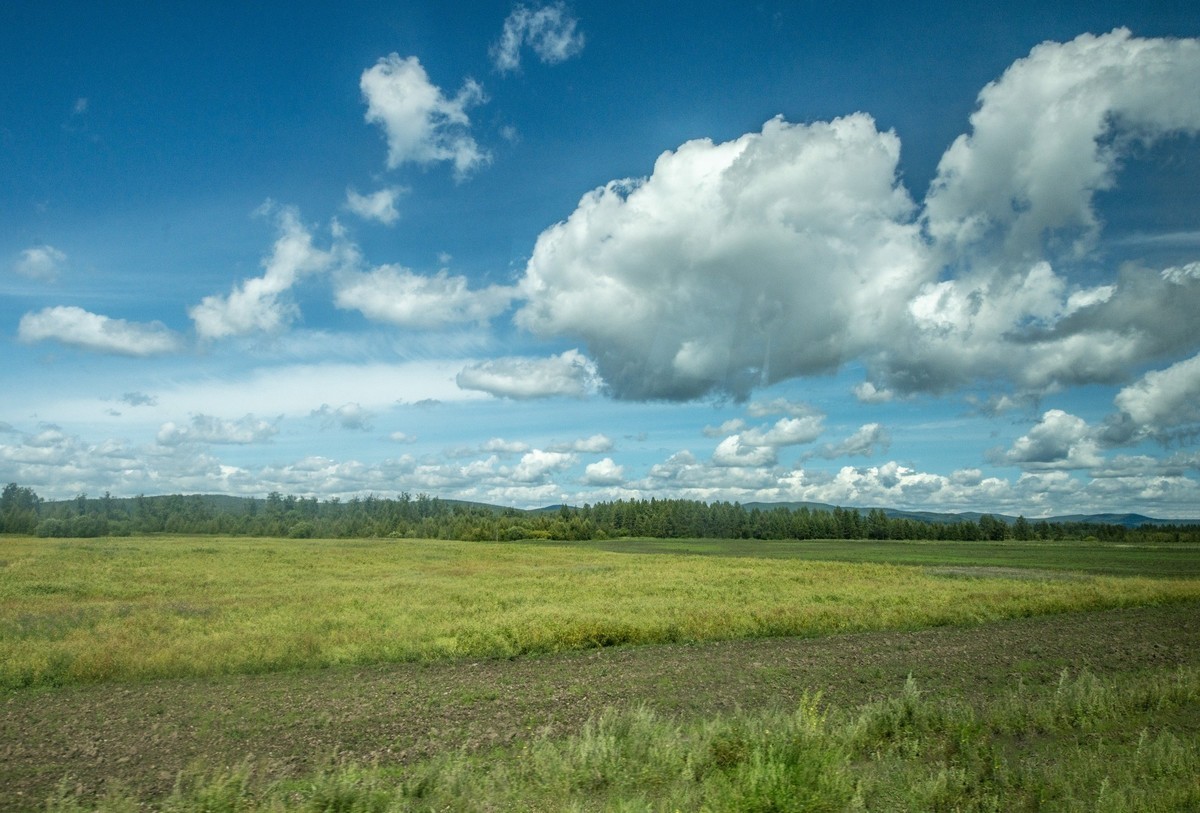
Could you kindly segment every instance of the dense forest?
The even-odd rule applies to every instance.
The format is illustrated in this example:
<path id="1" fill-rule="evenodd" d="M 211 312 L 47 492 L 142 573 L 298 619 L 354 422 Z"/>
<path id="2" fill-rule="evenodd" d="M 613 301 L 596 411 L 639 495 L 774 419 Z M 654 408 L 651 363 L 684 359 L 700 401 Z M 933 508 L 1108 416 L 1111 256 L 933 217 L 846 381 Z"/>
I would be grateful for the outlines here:
<path id="1" fill-rule="evenodd" d="M 1199 525 L 1144 525 L 1139 527 L 1093 522 L 1006 521 L 991 515 L 936 521 L 890 516 L 881 509 L 749 507 L 734 503 L 667 499 L 629 500 L 528 511 L 402 493 L 396 498 L 368 497 L 329 501 L 271 493 L 265 499 L 194 495 L 117 498 L 107 494 L 96 499 L 83 495 L 61 502 L 45 502 L 32 489 L 9 483 L 0 497 L 0 532 L 79 538 L 159 533 L 274 536 L 300 538 L 406 537 L 501 541 L 527 539 L 581 540 L 620 537 L 805 539 L 1058 540 L 1067 539 L 1156 542 L 1200 542 Z"/>

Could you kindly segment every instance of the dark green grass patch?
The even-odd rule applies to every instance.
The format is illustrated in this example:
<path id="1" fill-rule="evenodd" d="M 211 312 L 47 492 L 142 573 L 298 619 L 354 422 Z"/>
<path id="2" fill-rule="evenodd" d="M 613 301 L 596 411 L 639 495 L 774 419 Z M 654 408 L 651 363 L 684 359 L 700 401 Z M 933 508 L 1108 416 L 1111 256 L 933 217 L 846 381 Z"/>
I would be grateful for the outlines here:
<path id="1" fill-rule="evenodd" d="M 1002 541 L 795 540 L 623 538 L 577 542 L 544 541 L 529 543 L 626 553 L 768 558 L 926 566 L 962 566 L 1036 569 L 1120 576 L 1144 576 L 1162 578 L 1200 578 L 1200 547 L 1188 544 L 1138 545 L 1089 541 Z"/>

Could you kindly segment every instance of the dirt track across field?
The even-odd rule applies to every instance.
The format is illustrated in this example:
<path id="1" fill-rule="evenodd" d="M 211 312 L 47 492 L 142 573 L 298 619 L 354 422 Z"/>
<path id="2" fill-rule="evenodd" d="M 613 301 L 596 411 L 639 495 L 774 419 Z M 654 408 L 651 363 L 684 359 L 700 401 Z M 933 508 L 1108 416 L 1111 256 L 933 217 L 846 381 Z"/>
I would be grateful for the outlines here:
<path id="1" fill-rule="evenodd" d="M 460 747 L 479 749 L 514 742 L 538 732 L 569 733 L 607 706 L 645 705 L 681 717 L 708 716 L 738 708 L 789 707 L 806 691 L 819 691 L 828 704 L 855 704 L 898 692 L 910 673 L 922 689 L 979 700 L 1016 685 L 1018 679 L 1031 686 L 1056 681 L 1064 667 L 1104 675 L 1200 664 L 1200 603 L 1021 619 L 978 626 L 859 634 L 812 639 L 793 638 L 608 649 L 535 658 L 373 666 L 275 674 L 85 686 L 54 690 L 11 691 L 0 695 L 0 810 L 39 808 L 66 776 L 68 789 L 98 794 L 111 779 L 152 798 L 168 794 L 180 770 L 225 768 L 250 761 L 264 777 L 297 776 L 337 761 L 397 763 Z"/>

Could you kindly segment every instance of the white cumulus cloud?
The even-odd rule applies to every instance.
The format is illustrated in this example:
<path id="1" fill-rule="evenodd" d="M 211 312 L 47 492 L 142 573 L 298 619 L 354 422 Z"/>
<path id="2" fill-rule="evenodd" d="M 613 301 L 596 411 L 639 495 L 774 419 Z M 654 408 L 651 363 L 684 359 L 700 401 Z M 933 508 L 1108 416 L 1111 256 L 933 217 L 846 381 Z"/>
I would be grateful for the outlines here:
<path id="1" fill-rule="evenodd" d="M 540 234 L 521 284 L 527 303 L 516 313 L 516 322 L 540 336 L 581 336 L 612 392 L 620 398 L 691 398 L 716 390 L 743 395 L 755 386 L 805 374 L 830 371 L 893 331 L 908 299 L 926 279 L 913 201 L 897 180 L 898 137 L 878 131 L 869 115 L 857 114 L 826 123 L 790 124 L 776 117 L 761 129 L 729 142 L 692 141 L 660 156 L 647 180 L 612 182 L 586 195 L 567 219 Z"/>
<path id="2" fill-rule="evenodd" d="M 248 414 L 239 419 L 229 420 L 203 414 L 193 416 L 188 424 L 180 425 L 173 422 L 164 423 L 160 428 L 156 439 L 161 446 L 176 446 L 192 443 L 223 444 L 245 445 L 265 442 L 278 433 L 277 421 L 268 421 Z"/>
<path id="3" fill-rule="evenodd" d="M 734 434 L 721 441 L 713 452 L 712 461 L 715 465 L 725 467 L 759 467 L 773 465 L 777 459 L 777 449 L 773 446 L 756 444 L 744 442 L 742 436 L 738 434 Z"/>
<path id="4" fill-rule="evenodd" d="M 859 401 L 876 404 L 917 392 L 943 393 L 968 384 L 1001 387 L 1021 399 L 1083 384 L 1123 382 L 1137 368 L 1198 350 L 1193 316 L 1200 308 L 1200 274 L 1189 264 L 1163 270 L 1128 264 L 1105 278 L 1092 267 L 1084 279 L 1072 278 L 1091 246 L 1102 225 L 1094 207 L 1097 194 L 1113 186 L 1123 162 L 1163 138 L 1200 132 L 1200 40 L 1140 39 L 1121 31 L 1040 45 L 982 91 L 970 129 L 946 151 L 923 207 L 916 206 L 897 176 L 900 140 L 864 114 L 802 125 L 773 118 L 761 129 L 724 143 L 694 140 L 661 155 L 648 178 L 614 180 L 584 196 L 570 216 L 540 234 L 520 284 L 525 301 L 514 321 L 538 336 L 580 339 L 615 397 L 687 399 L 715 392 L 743 397 L 764 384 L 834 370 L 853 360 L 865 365 L 868 380 L 854 389 Z"/>
<path id="5" fill-rule="evenodd" d="M 311 232 L 302 224 L 295 208 L 286 207 L 277 211 L 279 235 L 270 255 L 263 260 L 264 275 L 236 283 L 228 295 L 209 295 L 187 310 L 197 332 L 203 338 L 216 339 L 256 332 L 276 332 L 288 326 L 299 314 L 297 306 L 283 297 L 302 277 L 327 271 L 335 263 L 335 252 L 316 248 Z"/>
<path id="6" fill-rule="evenodd" d="M 862 381 L 853 388 L 853 393 L 857 400 L 863 403 L 870 404 L 879 404 L 891 402 L 895 397 L 895 393 L 885 387 L 878 387 L 873 383 L 869 381 Z"/>
<path id="7" fill-rule="evenodd" d="M 141 357 L 171 353 L 181 348 L 180 337 L 158 322 L 137 323 L 93 313 L 74 306 L 56 306 L 23 315 L 18 326 L 18 339 L 28 343 L 49 340 L 91 351 Z"/>
<path id="8" fill-rule="evenodd" d="M 754 446 L 764 446 L 779 447 L 809 443 L 819 437 L 823 430 L 823 415 L 809 415 L 801 418 L 782 418 L 770 427 L 757 427 L 746 430 L 741 435 L 742 443 Z"/>
<path id="9" fill-rule="evenodd" d="M 533 449 L 523 455 L 519 463 L 512 470 L 510 474 L 512 480 L 523 483 L 537 483 L 544 482 L 549 476 L 570 466 L 575 462 L 574 456 L 568 453 L 547 451 Z"/>
<path id="10" fill-rule="evenodd" d="M 480 148 L 469 132 L 470 122 L 466 109 L 485 100 L 483 89 L 476 81 L 469 79 L 452 99 L 447 96 L 433 83 L 417 57 L 400 57 L 392 53 L 361 74 L 360 87 L 367 104 L 366 122 L 382 126 L 388 145 L 387 166 L 393 169 L 408 162 L 425 165 L 443 161 L 452 162 L 456 176 L 461 178 L 490 160 L 488 153 Z"/>
<path id="11" fill-rule="evenodd" d="M 496 437 L 488 440 L 480 447 L 480 451 L 501 454 L 521 454 L 530 451 L 530 446 L 524 442 L 507 440 L 503 438 Z"/>
<path id="12" fill-rule="evenodd" d="M 1086 34 L 1066 43 L 1043 42 L 979 93 L 979 108 L 971 117 L 971 133 L 960 136 L 943 156 L 926 203 L 927 223 L 934 238 L 960 251 L 984 239 L 998 242 L 1008 256 L 1029 257 L 1038 251 L 1048 231 L 1069 230 L 1087 241 L 1100 225 L 1092 203 L 1096 193 L 1112 187 L 1121 155 L 1135 143 L 1144 145 L 1168 134 L 1200 130 L 1200 97 L 1194 91 L 1200 76 L 1200 42 L 1189 39 L 1141 39 L 1122 28 L 1101 36 Z"/>
<path id="13" fill-rule="evenodd" d="M 1135 436 L 1147 434 L 1165 438 L 1181 430 L 1197 431 L 1196 424 L 1200 424 L 1200 353 L 1161 370 L 1148 372 L 1138 381 L 1122 389 L 1113 400 L 1123 416 L 1135 429 Z"/>
<path id="14" fill-rule="evenodd" d="M 585 484 L 595 486 L 610 486 L 622 484 L 625 476 L 624 467 L 615 463 L 611 458 L 605 458 L 585 466 L 584 479 Z"/>
<path id="15" fill-rule="evenodd" d="M 1010 450 L 1003 454 L 998 461 L 1017 465 L 1024 469 L 1032 471 L 1083 469 L 1100 465 L 1102 460 L 1098 453 L 1098 445 L 1090 428 L 1085 421 L 1078 417 L 1057 409 L 1051 409 L 1044 413 L 1040 421 L 1025 435 L 1017 439 Z"/>
<path id="16" fill-rule="evenodd" d="M 370 319 L 408 328 L 436 329 L 468 322 L 483 324 L 508 309 L 514 296 L 513 287 L 493 285 L 480 289 L 470 289 L 466 278 L 443 270 L 432 276 L 420 275 L 400 266 L 386 265 L 365 273 L 348 271 L 340 275 L 335 283 L 335 304 L 340 308 L 357 310 Z"/>
<path id="17" fill-rule="evenodd" d="M 871 361 L 878 375 L 899 392 L 944 392 L 975 380 L 1016 383 L 1019 395 L 1051 392 L 1069 386 L 1094 383 L 1115 383 L 1125 378 L 1133 367 L 1168 354 L 1195 350 L 1197 339 L 1191 316 L 1200 306 L 1200 274 L 1186 273 L 1191 266 L 1155 271 L 1131 264 L 1121 268 L 1114 285 L 1069 291 L 1067 281 L 1044 262 L 1036 263 L 1023 273 L 985 278 L 959 278 L 925 286 L 909 305 L 911 322 L 904 341 L 882 346 Z"/>
<path id="18" fill-rule="evenodd" d="M 580 398 L 594 392 L 600 385 L 595 364 L 577 350 L 570 350 L 548 358 L 529 358 L 517 357 L 499 358 L 468 365 L 456 377 L 457 384 L 462 389 L 483 391 L 499 397 L 505 397 L 519 400 L 524 399 L 562 396 Z"/>

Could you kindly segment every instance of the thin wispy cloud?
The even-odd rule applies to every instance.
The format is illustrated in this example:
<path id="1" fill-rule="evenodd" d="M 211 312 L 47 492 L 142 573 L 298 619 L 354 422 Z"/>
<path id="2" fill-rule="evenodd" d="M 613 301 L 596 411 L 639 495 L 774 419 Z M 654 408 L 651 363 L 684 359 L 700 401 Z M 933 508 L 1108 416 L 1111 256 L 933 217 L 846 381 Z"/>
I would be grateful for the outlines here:
<path id="1" fill-rule="evenodd" d="M 51 282 L 57 280 L 67 260 L 67 255 L 62 251 L 50 245 L 40 245 L 22 250 L 16 262 L 12 265 L 12 270 L 18 275 L 32 279 Z"/>
<path id="2" fill-rule="evenodd" d="M 347 198 L 346 205 L 349 210 L 364 220 L 373 220 L 388 226 L 397 222 L 401 216 L 397 206 L 397 201 L 406 191 L 401 187 L 387 187 L 367 194 L 361 194 L 352 188 L 347 190 Z"/>
<path id="3" fill-rule="evenodd" d="M 517 71 L 521 66 L 522 50 L 529 47 L 542 63 L 553 64 L 564 62 L 582 51 L 585 44 L 585 37 L 579 29 L 577 19 L 570 13 L 565 4 L 561 3 L 538 6 L 517 5 L 505 20 L 500 38 L 492 47 L 490 52 L 496 69 L 502 73 Z"/>

